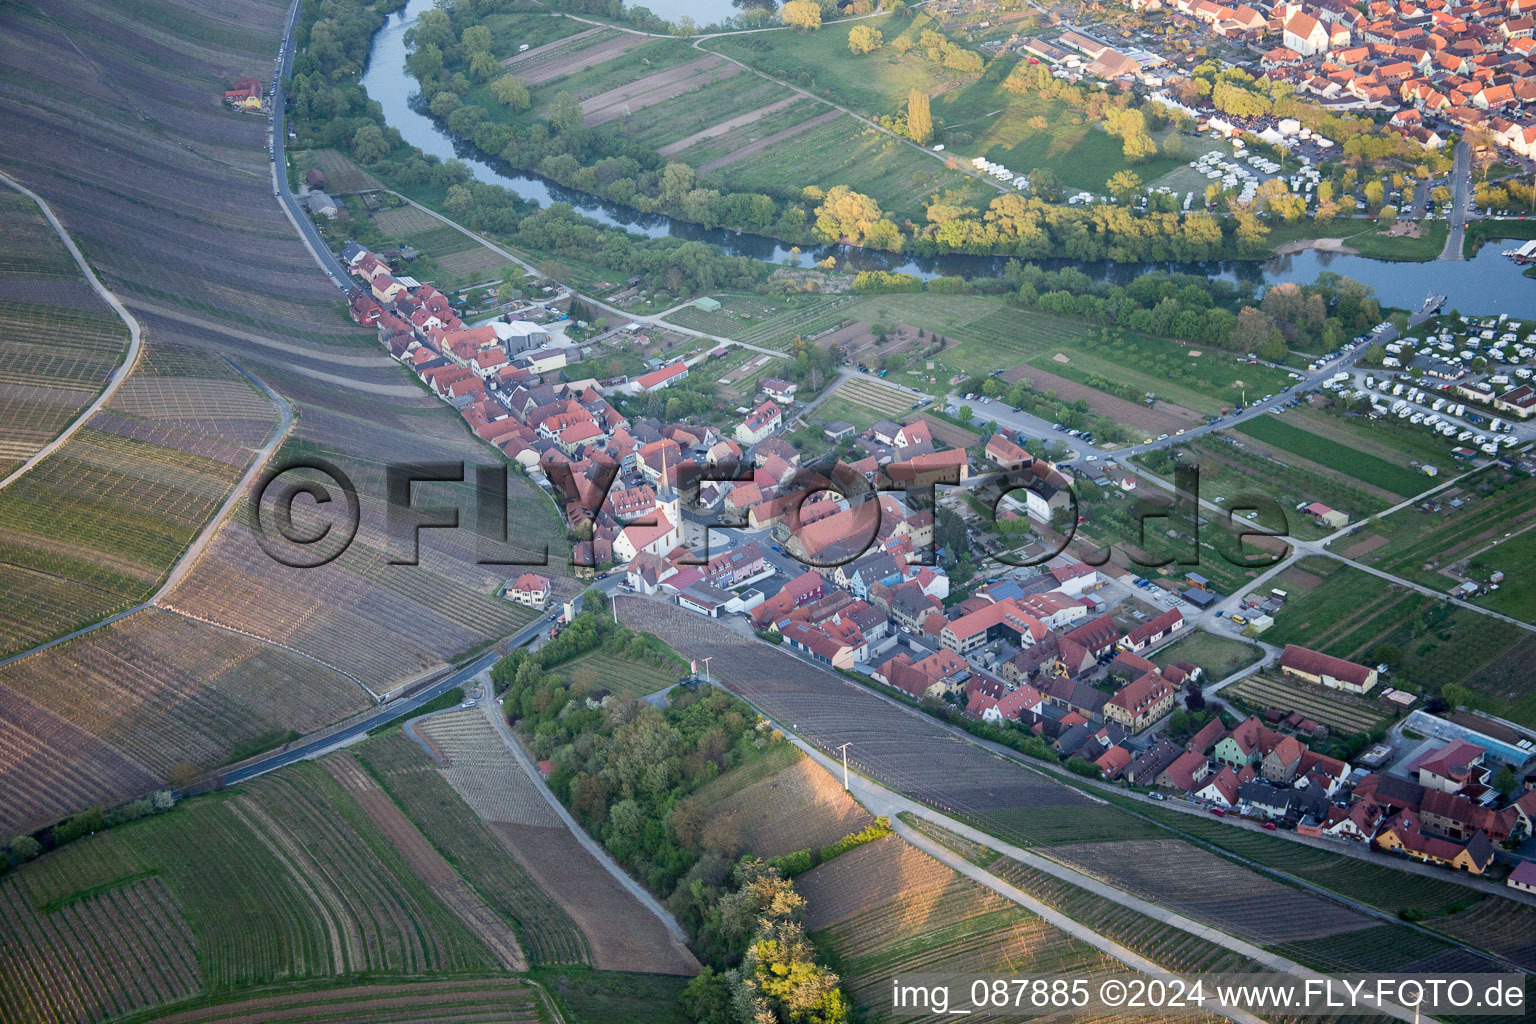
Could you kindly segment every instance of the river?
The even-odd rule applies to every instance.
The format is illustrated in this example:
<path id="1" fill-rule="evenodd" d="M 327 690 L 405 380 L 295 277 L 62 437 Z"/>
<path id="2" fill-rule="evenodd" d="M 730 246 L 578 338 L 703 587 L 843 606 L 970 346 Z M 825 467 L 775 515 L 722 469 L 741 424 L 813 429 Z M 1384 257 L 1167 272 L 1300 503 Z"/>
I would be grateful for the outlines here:
<path id="1" fill-rule="evenodd" d="M 438 158 L 462 160 L 479 181 L 503 186 L 541 206 L 564 201 L 592 220 L 650 237 L 668 236 L 708 242 L 731 254 L 781 264 L 792 260 L 805 267 L 834 254 L 842 267 L 906 272 L 927 278 L 938 275 L 989 276 L 998 273 L 1005 258 L 955 254 L 925 259 L 837 245 L 808 247 L 796 254 L 772 238 L 723 229 L 713 229 L 624 207 L 531 174 L 499 169 L 458 145 L 433 120 L 410 106 L 418 85 L 405 69 L 405 31 L 433 0 L 412 0 L 376 34 L 362 82 L 370 98 L 381 103 L 386 120 L 409 143 Z M 1472 260 L 1398 263 L 1336 253 L 1309 251 L 1260 263 L 1240 261 L 1201 263 L 1088 263 L 1060 260 L 1032 260 L 1047 267 L 1075 266 L 1098 280 L 1125 281 L 1149 270 L 1161 269 L 1260 284 L 1282 282 L 1311 283 L 1321 271 L 1332 271 L 1370 285 L 1384 304 L 1416 310 L 1430 293 L 1448 295 L 1447 309 L 1536 318 L 1536 283 L 1523 277 L 1521 268 L 1499 254 L 1506 247 L 1496 242 L 1485 245 Z"/>

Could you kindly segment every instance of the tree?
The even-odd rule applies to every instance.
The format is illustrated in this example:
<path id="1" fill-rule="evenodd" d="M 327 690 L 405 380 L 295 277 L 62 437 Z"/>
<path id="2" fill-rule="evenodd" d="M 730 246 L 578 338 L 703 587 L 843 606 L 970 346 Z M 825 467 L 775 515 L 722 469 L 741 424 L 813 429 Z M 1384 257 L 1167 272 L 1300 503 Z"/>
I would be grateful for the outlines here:
<path id="1" fill-rule="evenodd" d="M 1518 785 L 1518 777 L 1512 766 L 1505 763 L 1495 775 L 1493 781 L 1493 785 L 1506 799 L 1514 792 Z"/>
<path id="2" fill-rule="evenodd" d="M 1269 339 L 1271 331 L 1275 330 L 1274 318 L 1261 310 L 1251 306 L 1245 306 L 1241 310 L 1229 336 L 1230 347 L 1235 351 L 1256 353 Z"/>
<path id="3" fill-rule="evenodd" d="M 848 44 L 850 52 L 855 55 L 861 55 L 877 51 L 884 45 L 883 37 L 878 30 L 867 25 L 856 25 L 850 30 Z"/>
<path id="4" fill-rule="evenodd" d="M 30 835 L 23 835 L 12 841 L 7 848 L 8 859 L 13 865 L 23 863 L 34 859 L 41 854 L 42 848 L 39 842 Z"/>
<path id="5" fill-rule="evenodd" d="M 956 414 L 956 418 L 963 422 L 970 422 L 974 416 L 974 410 L 968 405 L 963 405 L 958 410 Z"/>
<path id="6" fill-rule="evenodd" d="M 497 101 L 515 111 L 528 109 L 531 101 L 528 89 L 515 75 L 507 74 L 496 78 L 490 85 L 490 90 Z"/>
<path id="7" fill-rule="evenodd" d="M 1142 189 L 1142 180 L 1134 171 L 1125 170 L 1114 173 L 1108 180 L 1107 185 L 1109 193 L 1118 201 L 1122 203 L 1129 202 Z"/>
<path id="8" fill-rule="evenodd" d="M 925 145 L 932 139 L 933 127 L 929 96 L 924 92 L 915 88 L 910 91 L 907 115 L 908 135 L 917 143 Z"/>
<path id="9" fill-rule="evenodd" d="M 820 28 L 822 21 L 822 14 L 820 6 L 812 0 L 788 0 L 780 10 L 780 16 L 784 24 L 802 31 L 813 31 Z"/>
<path id="10" fill-rule="evenodd" d="M 353 155 L 365 162 L 377 162 L 388 156 L 389 147 L 379 126 L 375 124 L 366 124 L 356 130 L 352 140 Z"/>

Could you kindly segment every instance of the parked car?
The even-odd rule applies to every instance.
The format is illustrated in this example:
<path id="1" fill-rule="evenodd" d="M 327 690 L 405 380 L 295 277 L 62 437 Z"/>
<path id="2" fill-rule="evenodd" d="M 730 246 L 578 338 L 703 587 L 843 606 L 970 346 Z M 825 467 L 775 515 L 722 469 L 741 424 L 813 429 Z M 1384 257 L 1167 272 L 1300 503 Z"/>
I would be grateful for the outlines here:
<path id="1" fill-rule="evenodd" d="M 1225 817 L 1226 813 L 1222 808 L 1216 807 L 1211 807 L 1209 810 L 1211 814 L 1220 817 Z"/>
<path id="2" fill-rule="evenodd" d="M 1277 828 L 1276 823 L 1267 821 L 1262 824 L 1262 828 L 1266 830 L 1275 831 Z"/>

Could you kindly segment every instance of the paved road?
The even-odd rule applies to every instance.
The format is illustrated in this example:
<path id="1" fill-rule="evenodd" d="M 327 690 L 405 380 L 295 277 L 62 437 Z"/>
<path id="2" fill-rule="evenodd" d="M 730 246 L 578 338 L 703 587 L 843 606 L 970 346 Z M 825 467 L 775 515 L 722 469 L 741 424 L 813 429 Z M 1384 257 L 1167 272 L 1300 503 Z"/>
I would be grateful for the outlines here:
<path id="1" fill-rule="evenodd" d="M 336 286 L 345 293 L 353 286 L 348 271 L 332 253 L 307 213 L 290 190 L 285 155 L 286 131 L 286 102 L 281 90 L 282 78 L 291 64 L 293 53 L 293 35 L 301 0 L 295 0 L 289 9 L 274 73 L 272 106 L 272 147 L 271 166 L 274 194 L 312 256 Z"/>
<path id="2" fill-rule="evenodd" d="M 367 734 L 371 730 L 408 714 L 492 667 L 501 657 L 492 650 L 440 680 L 407 697 L 386 702 L 369 715 L 332 732 L 315 735 L 293 747 L 272 753 L 221 774 L 221 781 L 226 785 L 233 785 L 299 761 L 310 759 Z M 511 638 L 511 646 L 520 646 L 549 627 L 550 619 L 546 615 L 526 626 Z"/>
<path id="3" fill-rule="evenodd" d="M 1369 335 L 1363 343 L 1351 343 L 1336 357 L 1310 371 L 1298 371 L 1301 378 L 1290 383 L 1290 391 L 1253 401 L 1240 412 L 1229 413 L 1217 423 L 1201 425 L 1186 429 L 1181 435 L 1164 437 L 1149 442 L 1111 449 L 1096 446 L 1054 430 L 1051 424 L 1031 414 L 1019 411 L 995 399 L 989 402 L 951 396 L 950 405 L 971 408 L 974 423 L 993 422 L 1023 430 L 1026 434 L 1060 442 L 1074 449 L 1073 459 L 1095 462 L 1111 458 L 1124 459 L 1143 452 L 1170 446 L 1186 439 L 1229 429 L 1239 423 L 1272 411 L 1291 399 L 1292 395 L 1319 387 L 1327 378 L 1340 371 L 1352 372 L 1357 357 L 1372 344 L 1387 344 L 1397 338 L 1396 329 L 1389 325 L 1377 335 Z M 1416 326 L 1433 316 L 1432 311 L 1420 310 L 1409 317 L 1409 327 Z"/>
<path id="4" fill-rule="evenodd" d="M 1464 140 L 1457 143 L 1454 155 L 1454 168 L 1451 175 L 1451 186 L 1453 198 L 1447 217 L 1449 230 L 1446 245 L 1438 258 L 1442 260 L 1462 260 L 1464 256 L 1465 228 L 1467 220 L 1472 190 L 1468 180 L 1470 169 L 1470 145 Z"/>
<path id="5" fill-rule="evenodd" d="M 41 197 L 7 175 L 0 173 L 0 180 L 33 201 L 42 212 L 93 289 L 127 325 L 130 335 L 130 343 L 122 361 L 110 374 L 101 392 L 60 434 L 43 446 L 20 466 L 0 480 L 0 488 L 7 486 L 60 447 L 94 415 L 118 389 L 134 367 L 141 350 L 141 326 L 114 294 L 105 288 L 51 208 Z"/>

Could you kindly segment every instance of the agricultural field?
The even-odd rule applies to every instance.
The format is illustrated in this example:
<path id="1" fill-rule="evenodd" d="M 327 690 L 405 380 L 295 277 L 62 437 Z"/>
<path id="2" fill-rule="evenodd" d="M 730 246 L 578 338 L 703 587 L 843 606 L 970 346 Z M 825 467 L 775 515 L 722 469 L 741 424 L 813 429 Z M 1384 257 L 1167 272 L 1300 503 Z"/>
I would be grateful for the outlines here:
<path id="1" fill-rule="evenodd" d="M 1303 716 L 1342 734 L 1368 733 L 1386 724 L 1392 717 L 1381 702 L 1368 700 L 1353 701 L 1319 688 L 1283 679 L 1255 674 L 1225 689 L 1223 695 L 1241 699 L 1258 712 L 1273 709 L 1285 712 L 1300 712 Z"/>
<path id="2" fill-rule="evenodd" d="M 921 972 L 957 974 L 1006 967 L 1012 972 L 1086 974 L 1124 967 L 1056 929 L 1014 903 L 968 879 L 897 837 L 889 837 L 857 848 L 797 878 L 796 883 L 807 904 L 805 925 L 817 942 L 829 950 L 853 998 L 865 1008 L 888 1008 L 889 979 Z"/>
<path id="3" fill-rule="evenodd" d="M 869 826 L 874 819 L 843 790 L 840 783 L 808 756 L 769 756 L 714 780 L 691 798 L 708 807 L 707 843 L 712 849 L 742 849 L 765 859 L 804 849 L 816 849 Z M 766 772 L 754 770 L 759 762 L 781 760 L 789 762 Z M 735 779 L 741 771 L 761 778 Z M 797 755 L 799 750 L 787 744 L 783 748 Z"/>
<path id="4" fill-rule="evenodd" d="M 0 345 L 0 422 L 6 423 L 6 436 L 0 440 L 0 480 L 7 476 L 68 426 L 102 389 L 113 370 L 121 363 L 130 338 L 124 322 L 93 291 L 40 209 L 27 197 L 6 188 L 0 190 L 0 316 L 9 327 Z"/>
<path id="5" fill-rule="evenodd" d="M 1372 922 L 1364 915 L 1274 881 L 1175 838 L 1094 842 L 1050 848 L 1051 857 L 1127 892 L 1260 945 L 1307 941 L 1362 929 Z"/>
<path id="6" fill-rule="evenodd" d="M 1340 857 L 1322 849 L 1248 829 L 1239 829 L 1217 819 L 1147 807 L 1144 813 L 1189 836 L 1268 867 L 1352 896 L 1364 903 L 1395 913 L 1410 908 L 1430 917 L 1479 900 L 1479 893 L 1457 883 L 1452 876 L 1438 877 L 1405 872 L 1387 862 Z"/>
<path id="7" fill-rule="evenodd" d="M 1068 916 L 1171 971 L 1185 972 L 1240 973 L 1250 969 L 1247 959 L 1217 943 L 1155 920 L 1094 893 L 1016 860 L 1001 858 L 991 865 L 992 873 Z"/>
<path id="8" fill-rule="evenodd" d="M 314 150 L 291 152 L 291 162 L 301 181 L 305 172 L 311 167 L 319 169 L 326 178 L 325 190 L 332 195 L 338 195 L 381 188 L 381 182 L 372 174 L 355 163 L 350 157 L 336 149 L 319 149 Z"/>
<path id="9" fill-rule="evenodd" d="M 693 974 L 698 968 L 691 955 L 672 940 L 662 924 L 608 873 L 567 829 L 526 771 L 516 762 L 482 711 L 451 711 L 418 721 L 413 727 L 425 750 L 401 732 L 377 739 L 363 749 L 362 760 L 446 858 L 455 863 L 498 914 L 514 922 L 532 959 L 538 964 L 588 964 L 603 969 Z"/>
<path id="10" fill-rule="evenodd" d="M 1126 840 L 1157 837 L 1163 834 L 1158 828 L 1128 815 L 1113 806 L 1095 804 L 1088 806 L 1027 807 L 996 809 L 969 816 L 968 823 L 1011 844 L 1023 847 L 1052 847 L 1057 845 L 1104 841 L 1118 837 Z"/>
<path id="11" fill-rule="evenodd" d="M 1231 442 L 1200 437 L 1179 447 L 1179 462 L 1198 468 L 1200 497 L 1205 501 L 1226 504 L 1231 511 L 1243 508 L 1240 499 L 1246 496 L 1267 498 L 1277 503 L 1285 514 L 1285 526 L 1289 535 L 1305 540 L 1319 539 L 1335 531 L 1317 524 L 1312 517 L 1297 511 L 1297 506 L 1319 502 L 1347 513 L 1355 522 L 1397 503 L 1397 496 L 1378 488 L 1325 471 L 1304 471 Z"/>
<path id="12" fill-rule="evenodd" d="M 701 167 L 701 174 L 716 174 L 733 190 L 766 192 L 771 195 L 796 195 L 808 184 L 825 190 L 843 184 L 874 199 L 886 214 L 920 221 L 928 205 L 942 194 L 962 204 L 981 206 L 998 193 L 994 189 L 931 158 L 904 141 L 835 111 L 824 111 Z"/>
<path id="13" fill-rule="evenodd" d="M 436 1024 L 540 1024 L 547 1019 L 543 993 L 521 978 L 489 977 L 481 979 L 382 980 L 369 984 L 347 983 L 281 988 L 212 1001 L 199 1000 L 195 1007 L 147 1012 L 123 1018 L 124 1024 L 220 1024 L 233 1020 L 260 1020 L 273 1024 L 396 1024 L 429 1013 Z M 594 1018 L 578 1017 L 579 1022 L 597 1024 Z"/>
<path id="14" fill-rule="evenodd" d="M 1196 630 L 1157 651 L 1150 659 L 1161 668 L 1176 662 L 1189 662 L 1204 670 L 1207 681 L 1219 681 L 1260 660 L 1263 652 L 1254 645 L 1238 640 L 1209 633 L 1203 630 Z"/>
<path id="15" fill-rule="evenodd" d="M 432 891 L 354 797 L 320 764 L 305 762 L 230 792 L 191 800 L 176 808 L 82 839 L 14 872 L 0 889 L 10 911 L 0 915 L 4 956 L 31 959 L 27 969 L 0 971 L 0 990 L 19 1020 L 86 1022 L 105 1019 L 176 999 L 365 972 L 483 974 L 496 966 L 491 954 Z M 57 936 L 47 945 L 20 938 L 14 928 L 41 929 Z"/>
<path id="16" fill-rule="evenodd" d="M 13 796 L 0 807 L 0 836 L 35 828 L 82 806 L 119 803 L 188 768 L 206 768 L 240 759 L 298 735 L 316 730 L 368 705 L 365 694 L 355 681 L 276 647 L 157 608 L 139 611 L 93 633 L 0 669 L 0 715 L 7 738 L 0 748 L 0 786 Z M 80 771 L 74 761 L 88 756 L 103 771 Z"/>
<path id="17" fill-rule="evenodd" d="M 1265 415 L 1242 422 L 1235 430 L 1273 448 L 1282 450 L 1343 474 L 1348 478 L 1383 489 L 1400 497 L 1408 497 L 1434 487 L 1434 481 L 1406 465 L 1408 458 L 1402 457 L 1394 462 L 1316 434 L 1279 416 Z"/>
<path id="18" fill-rule="evenodd" d="M 1395 650 L 1400 662 L 1387 684 L 1436 692 L 1447 682 L 1469 687 L 1477 708 L 1526 724 L 1536 724 L 1536 697 L 1523 682 L 1521 661 L 1536 655 L 1536 637 L 1507 623 L 1406 590 L 1326 558 L 1310 558 L 1285 571 L 1276 583 L 1291 595 L 1264 639 L 1273 644 L 1297 643 L 1352 660 L 1374 662 Z"/>

